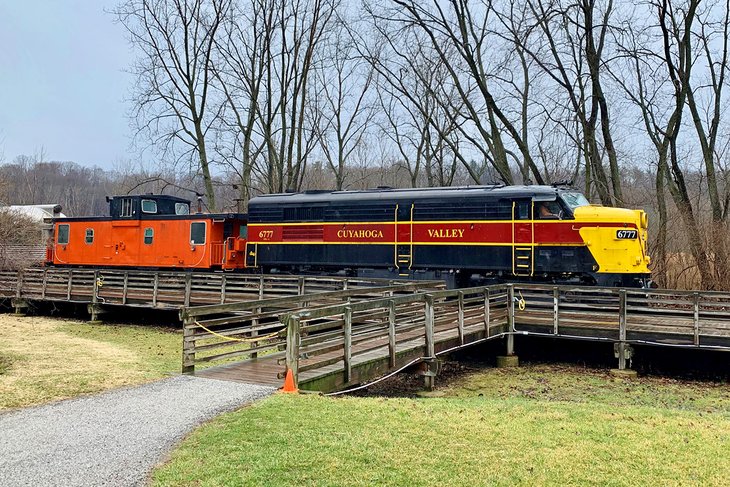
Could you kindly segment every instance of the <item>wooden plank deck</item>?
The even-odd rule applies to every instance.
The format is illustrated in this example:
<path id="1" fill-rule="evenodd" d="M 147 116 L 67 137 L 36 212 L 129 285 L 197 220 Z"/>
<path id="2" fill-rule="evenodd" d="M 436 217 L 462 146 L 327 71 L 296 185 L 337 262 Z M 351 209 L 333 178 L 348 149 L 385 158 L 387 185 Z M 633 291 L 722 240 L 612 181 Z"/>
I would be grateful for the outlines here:
<path id="1" fill-rule="evenodd" d="M 280 386 L 286 369 L 292 370 L 301 389 L 330 392 L 369 382 L 415 362 L 424 362 L 426 377 L 432 376 L 438 368 L 433 366 L 437 356 L 482 341 L 507 336 L 507 353 L 512 352 L 513 336 L 518 335 L 609 341 L 618 344 L 619 368 L 626 367 L 628 345 L 641 344 L 730 351 L 730 294 L 671 291 L 561 287 L 529 284 L 509 284 L 461 290 L 422 290 L 400 296 L 366 297 L 362 300 L 297 308 L 279 315 L 280 325 L 286 327 L 286 349 L 281 335 L 275 353 L 254 359 L 197 372 L 199 375 Z"/>

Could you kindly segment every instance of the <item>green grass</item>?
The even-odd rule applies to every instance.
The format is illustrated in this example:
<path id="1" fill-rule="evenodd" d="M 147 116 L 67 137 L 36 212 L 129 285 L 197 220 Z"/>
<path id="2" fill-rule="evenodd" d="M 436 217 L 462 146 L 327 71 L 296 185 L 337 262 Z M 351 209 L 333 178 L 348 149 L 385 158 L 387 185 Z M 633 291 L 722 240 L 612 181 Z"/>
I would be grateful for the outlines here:
<path id="1" fill-rule="evenodd" d="M 220 417 L 192 434 L 172 455 L 170 461 L 155 471 L 152 485 L 234 486 L 239 485 L 698 485 L 727 485 L 730 462 L 730 390 L 727 385 L 689 384 L 658 379 L 618 380 L 598 372 L 564 367 L 527 367 L 514 370 L 487 370 L 468 375 L 442 389 L 446 397 L 421 399 L 393 398 L 337 398 L 277 395 L 240 411 Z"/>
<path id="2" fill-rule="evenodd" d="M 59 331 L 74 336 L 110 344 L 124 349 L 133 350 L 138 359 L 128 364 L 129 368 L 136 370 L 149 379 L 155 379 L 173 373 L 179 373 L 181 365 L 182 335 L 181 330 L 172 328 L 163 328 L 151 326 L 94 324 L 90 324 L 78 322 L 69 322 L 59 327 Z"/>
<path id="3" fill-rule="evenodd" d="M 9 355 L 0 353 L 0 375 L 7 373 L 11 366 L 13 362 L 13 360 Z"/>
<path id="4" fill-rule="evenodd" d="M 180 369 L 181 331 L 157 328 L 147 326 L 89 324 L 73 321 L 40 317 L 19 317 L 7 314 L 0 316 L 0 410 L 28 406 L 100 391 L 117 387 L 138 384 L 161 378 Z"/>

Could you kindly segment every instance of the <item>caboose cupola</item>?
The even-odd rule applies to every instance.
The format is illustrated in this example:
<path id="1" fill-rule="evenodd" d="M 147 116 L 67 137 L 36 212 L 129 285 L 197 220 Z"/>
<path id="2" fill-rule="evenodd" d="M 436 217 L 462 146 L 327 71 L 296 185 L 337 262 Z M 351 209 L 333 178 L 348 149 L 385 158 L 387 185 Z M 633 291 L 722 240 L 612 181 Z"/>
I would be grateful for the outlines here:
<path id="1" fill-rule="evenodd" d="M 179 197 L 164 195 L 144 194 L 146 195 L 126 195 L 107 197 L 109 204 L 109 214 L 112 219 L 144 219 L 152 217 L 170 215 L 186 215 L 190 214 L 190 201 Z"/>

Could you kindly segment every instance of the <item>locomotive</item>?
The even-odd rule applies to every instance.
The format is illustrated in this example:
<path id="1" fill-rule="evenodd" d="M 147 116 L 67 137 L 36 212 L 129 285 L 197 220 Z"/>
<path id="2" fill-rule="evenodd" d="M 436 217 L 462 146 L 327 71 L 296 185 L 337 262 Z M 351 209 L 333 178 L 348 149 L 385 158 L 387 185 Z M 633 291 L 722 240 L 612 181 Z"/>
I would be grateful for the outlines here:
<path id="1" fill-rule="evenodd" d="M 410 189 L 381 188 L 361 191 L 314 191 L 259 196 L 250 200 L 248 217 L 247 268 L 259 268 L 264 272 L 341 272 L 366 277 L 422 279 L 444 279 L 450 287 L 461 287 L 475 282 L 515 280 L 612 286 L 642 287 L 648 284 L 650 259 L 647 253 L 647 216 L 644 211 L 592 206 L 580 192 L 565 186 L 496 186 L 486 186 Z"/>
<path id="2" fill-rule="evenodd" d="M 648 285 L 650 259 L 647 253 L 647 215 L 644 211 L 592 206 L 578 190 L 565 186 L 481 186 L 411 189 L 380 188 L 357 191 L 314 191 L 263 195 L 250 199 L 248 215 L 191 213 L 189 200 L 159 194 L 109 197 L 110 217 L 68 218 L 55 220 L 55 236 L 49 252 L 49 262 L 55 265 L 226 270 L 247 272 L 331 274 L 398 279 L 443 279 L 450 288 L 492 281 L 523 280 L 542 282 L 641 287 Z"/>

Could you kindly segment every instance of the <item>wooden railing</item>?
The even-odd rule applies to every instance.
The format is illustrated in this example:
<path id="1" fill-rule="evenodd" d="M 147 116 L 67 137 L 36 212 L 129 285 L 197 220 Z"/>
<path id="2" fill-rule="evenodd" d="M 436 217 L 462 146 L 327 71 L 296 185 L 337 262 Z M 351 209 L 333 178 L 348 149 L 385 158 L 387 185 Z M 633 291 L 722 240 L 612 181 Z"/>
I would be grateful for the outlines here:
<path id="1" fill-rule="evenodd" d="M 296 382 L 321 381 L 323 375 L 332 375 L 327 384 L 315 388 L 331 389 L 371 379 L 362 369 L 369 368 L 378 372 L 395 369 L 414 359 L 430 362 L 446 350 L 498 336 L 508 331 L 506 327 L 508 310 L 508 285 L 498 285 L 460 290 L 426 291 L 404 296 L 392 296 L 288 312 L 279 317 L 287 326 L 286 368 L 292 369 Z M 341 369 L 331 369 L 334 364 L 341 364 Z M 320 373 L 329 367 L 330 372 Z"/>
<path id="2" fill-rule="evenodd" d="M 625 368 L 630 355 L 630 344 L 638 344 L 730 350 L 730 293 L 556 286 L 528 284 L 509 284 L 459 290 L 428 291 L 408 296 L 379 298 L 350 303 L 291 311 L 279 317 L 287 327 L 286 367 L 292 371 L 298 384 L 318 379 L 324 388 L 338 388 L 372 379 L 413 359 L 428 362 L 443 351 L 501 336 L 507 336 L 507 353 L 512 353 L 514 335 L 532 335 L 614 342 L 620 368 Z M 378 367 L 375 374 L 358 373 L 357 369 L 379 358 L 387 359 L 387 367 Z M 343 378 L 325 383 L 320 380 L 326 374 L 341 374 Z"/>
<path id="3" fill-rule="evenodd" d="M 345 301 L 356 302 L 382 296 L 410 295 L 421 289 L 440 289 L 444 287 L 443 282 L 431 281 L 395 284 L 391 283 L 386 286 L 365 286 L 361 279 L 344 279 L 339 280 L 340 290 L 331 291 L 325 280 L 300 280 L 296 287 L 291 288 L 292 295 L 244 302 L 183 308 L 179 311 L 184 333 L 182 369 L 184 373 L 194 372 L 196 364 L 222 361 L 241 356 L 257 357 L 261 353 L 284 349 L 286 332 L 278 316 L 284 312 L 298 312 L 311 307 L 321 307 Z"/>
<path id="4" fill-rule="evenodd" d="M 104 269 L 100 270 L 75 268 L 31 268 L 20 271 L 0 271 L 0 298 L 10 298 L 18 300 L 61 301 L 83 303 L 168 308 L 246 301 L 341 289 L 345 287 L 364 287 L 381 286 L 391 281 L 381 279 L 277 275 L 263 275 L 214 272 L 153 271 Z"/>

